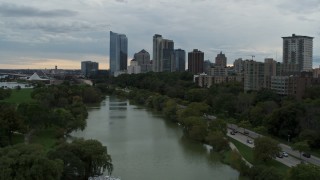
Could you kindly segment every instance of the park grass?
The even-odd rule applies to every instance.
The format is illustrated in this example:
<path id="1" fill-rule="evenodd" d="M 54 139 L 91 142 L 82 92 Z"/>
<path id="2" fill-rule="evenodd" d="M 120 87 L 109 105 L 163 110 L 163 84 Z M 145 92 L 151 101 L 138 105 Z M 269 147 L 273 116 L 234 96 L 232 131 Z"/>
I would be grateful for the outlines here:
<path id="1" fill-rule="evenodd" d="M 13 104 L 17 104 L 30 102 L 35 101 L 31 98 L 31 94 L 33 90 L 32 88 L 27 88 L 23 89 L 19 89 L 21 90 L 14 89 L 13 88 L 12 93 L 10 97 L 0 101 L 1 102 L 5 102 Z"/>
<path id="2" fill-rule="evenodd" d="M 249 147 L 236 140 L 232 138 L 229 138 L 229 142 L 230 141 L 236 146 L 240 153 L 246 160 L 252 164 L 254 164 L 253 152 L 252 148 Z"/>
<path id="3" fill-rule="evenodd" d="M 229 141 L 233 143 L 237 148 L 242 156 L 249 162 L 254 165 L 256 164 L 254 160 L 253 153 L 253 149 L 232 138 L 229 138 Z M 265 165 L 273 167 L 281 174 L 284 175 L 286 175 L 287 171 L 291 168 L 273 159 L 265 164 Z"/>
<path id="4" fill-rule="evenodd" d="M 32 143 L 34 143 L 42 145 L 45 149 L 47 151 L 48 151 L 54 147 L 58 141 L 57 134 L 57 130 L 54 128 L 48 128 L 50 129 L 36 130 L 36 132 L 32 135 L 31 142 Z"/>

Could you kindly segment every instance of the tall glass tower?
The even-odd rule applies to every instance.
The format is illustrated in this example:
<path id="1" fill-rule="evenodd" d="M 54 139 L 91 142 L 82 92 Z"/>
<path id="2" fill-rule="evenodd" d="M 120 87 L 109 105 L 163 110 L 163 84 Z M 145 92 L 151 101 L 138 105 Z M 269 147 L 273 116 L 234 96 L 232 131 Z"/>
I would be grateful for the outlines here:
<path id="1" fill-rule="evenodd" d="M 110 74 L 113 75 L 117 72 L 122 71 L 126 71 L 127 69 L 128 48 L 128 40 L 125 34 L 120 34 L 110 31 Z"/>

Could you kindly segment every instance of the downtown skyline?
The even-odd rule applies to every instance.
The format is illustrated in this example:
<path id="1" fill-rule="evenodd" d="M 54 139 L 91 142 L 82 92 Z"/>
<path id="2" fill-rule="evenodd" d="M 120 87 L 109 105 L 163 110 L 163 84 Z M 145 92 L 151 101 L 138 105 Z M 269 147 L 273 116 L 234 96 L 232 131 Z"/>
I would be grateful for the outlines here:
<path id="1" fill-rule="evenodd" d="M 227 65 L 231 65 L 236 58 L 251 59 L 251 55 L 255 56 L 254 60 L 262 62 L 266 57 L 282 62 L 282 37 L 294 34 L 314 37 L 313 58 L 313 68 L 319 67 L 320 61 L 320 25 L 319 21 L 320 13 L 320 2 L 312 0 L 307 1 L 291 0 L 272 0 L 267 2 L 259 0 L 253 2 L 248 0 L 237 1 L 233 0 L 223 1 L 219 0 L 205 1 L 207 0 L 171 1 L 167 0 L 154 2 L 150 0 L 115 0 L 111 1 L 97 0 L 88 1 L 78 0 L 63 1 L 57 0 L 46 2 L 35 0 L 26 1 L 18 0 L 14 2 L 7 0 L 0 0 L 0 69 L 25 68 L 52 68 L 56 65 L 62 69 L 80 69 L 81 61 L 91 60 L 100 63 L 100 69 L 107 69 L 109 61 L 109 31 L 121 32 L 128 36 L 128 60 L 132 59 L 134 54 L 142 49 L 147 50 L 152 57 L 152 38 L 154 34 L 159 34 L 174 41 L 176 49 L 180 48 L 190 53 L 193 49 L 198 49 L 204 52 L 204 59 L 213 62 L 217 54 L 222 51 L 228 59 Z"/>

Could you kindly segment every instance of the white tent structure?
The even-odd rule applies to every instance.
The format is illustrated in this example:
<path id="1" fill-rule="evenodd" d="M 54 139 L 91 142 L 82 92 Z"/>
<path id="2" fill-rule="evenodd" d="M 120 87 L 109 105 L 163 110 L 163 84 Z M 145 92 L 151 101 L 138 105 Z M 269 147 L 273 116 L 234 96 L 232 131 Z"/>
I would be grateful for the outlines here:
<path id="1" fill-rule="evenodd" d="M 40 77 L 39 76 L 37 73 L 35 73 L 27 79 L 30 81 L 45 81 L 50 79 L 44 79 Z"/>

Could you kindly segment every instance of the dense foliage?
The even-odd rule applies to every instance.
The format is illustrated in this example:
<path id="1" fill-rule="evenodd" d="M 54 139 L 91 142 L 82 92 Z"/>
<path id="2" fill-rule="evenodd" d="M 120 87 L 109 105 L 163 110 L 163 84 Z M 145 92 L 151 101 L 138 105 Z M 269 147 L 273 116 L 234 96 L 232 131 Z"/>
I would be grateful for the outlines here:
<path id="1" fill-rule="evenodd" d="M 166 117 L 174 121 L 179 121 L 179 117 L 187 117 L 186 113 L 181 112 L 183 108 L 188 108 L 189 104 L 196 103 L 202 103 L 209 106 L 207 111 L 202 113 L 215 114 L 213 115 L 227 119 L 233 119 L 232 123 L 246 125 L 246 128 L 251 128 L 263 134 L 269 134 L 283 139 L 297 142 L 307 140 L 309 146 L 314 149 L 320 149 L 320 95 L 319 91 L 320 87 L 316 86 L 308 88 L 303 99 L 298 100 L 291 96 L 281 96 L 270 90 L 266 89 L 244 93 L 242 84 L 238 83 L 233 83 L 215 84 L 208 88 L 202 88 L 198 87 L 192 82 L 193 78 L 188 72 L 178 73 L 180 72 L 171 73 L 165 72 L 159 73 L 149 72 L 149 73 L 133 75 L 121 75 L 111 80 L 112 84 L 121 88 L 128 88 L 131 90 L 128 97 L 137 103 L 146 105 L 159 111 L 163 111 Z M 189 108 L 191 115 L 195 109 Z M 197 129 L 201 128 L 198 124 Z M 240 122 L 246 122 L 245 124 Z"/>
<path id="2" fill-rule="evenodd" d="M 101 101 L 103 96 L 99 89 L 93 87 L 72 85 L 67 83 L 57 86 L 39 86 L 31 93 L 34 101 L 25 103 L 16 104 L 0 103 L 0 148 L 0 166 L 0 179 L 84 179 L 88 179 L 89 176 L 101 175 L 107 169 L 110 175 L 113 169 L 111 161 L 111 157 L 107 152 L 107 148 L 99 142 L 95 140 L 76 140 L 71 143 L 66 143 L 64 137 L 73 131 L 85 128 L 88 114 L 85 103 L 96 103 Z M 52 138 L 59 138 L 55 147 L 50 146 L 51 151 L 48 155 L 43 146 L 35 144 L 30 141 L 37 131 L 45 131 L 49 128 L 55 130 L 56 137 Z M 9 146 L 14 144 L 12 139 L 14 135 L 24 135 L 24 144 Z"/>

